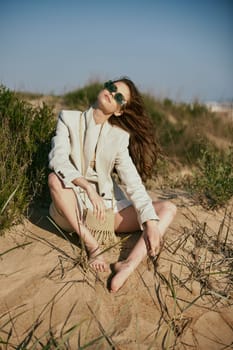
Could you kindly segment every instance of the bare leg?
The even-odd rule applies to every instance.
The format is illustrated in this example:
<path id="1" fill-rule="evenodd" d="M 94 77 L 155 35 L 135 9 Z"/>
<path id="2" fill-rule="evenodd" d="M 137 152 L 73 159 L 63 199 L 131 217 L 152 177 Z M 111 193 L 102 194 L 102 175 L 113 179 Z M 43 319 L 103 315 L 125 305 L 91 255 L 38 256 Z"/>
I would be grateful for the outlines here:
<path id="1" fill-rule="evenodd" d="M 147 254 L 147 250 L 145 242 L 142 235 L 126 260 L 118 262 L 114 264 L 114 270 L 116 273 L 111 282 L 111 291 L 114 292 L 118 291 L 123 285 L 126 281 L 130 275 L 136 268 L 144 258 Z M 136 213 L 133 207 L 129 207 L 116 214 L 115 221 L 115 227 L 117 232 L 130 232 L 135 231 L 140 229 L 137 219 Z M 161 236 L 162 238 L 166 231 L 166 230 L 172 221 L 176 213 L 176 209 L 175 205 L 170 202 L 166 201 L 153 202 L 155 210 L 160 219 L 159 223 L 158 223 Z"/>
<path id="2" fill-rule="evenodd" d="M 103 258 L 102 255 L 98 255 L 101 253 L 98 244 L 96 240 L 85 226 L 84 226 L 79 218 L 79 213 L 77 205 L 77 200 L 74 193 L 72 189 L 64 188 L 61 182 L 57 176 L 52 172 L 49 176 L 48 182 L 52 199 L 57 211 L 66 219 L 69 224 L 78 235 L 82 238 L 87 249 L 90 261 L 90 265 L 97 271 L 107 271 L 108 267 Z"/>

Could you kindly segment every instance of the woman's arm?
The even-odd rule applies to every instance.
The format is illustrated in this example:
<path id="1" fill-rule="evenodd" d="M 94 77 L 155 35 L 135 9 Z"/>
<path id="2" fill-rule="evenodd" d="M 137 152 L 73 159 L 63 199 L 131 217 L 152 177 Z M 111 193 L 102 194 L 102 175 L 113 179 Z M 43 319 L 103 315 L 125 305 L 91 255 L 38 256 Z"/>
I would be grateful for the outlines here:
<path id="1" fill-rule="evenodd" d="M 161 237 L 158 224 L 159 218 L 156 213 L 151 199 L 148 194 L 145 188 L 134 164 L 129 154 L 128 149 L 127 142 L 125 142 L 124 146 L 122 145 L 121 149 L 118 153 L 116 161 L 116 168 L 123 184 L 126 192 L 133 204 L 138 214 L 138 220 L 140 224 L 143 231 L 143 235 L 147 249 L 148 255 L 155 256 L 159 252 L 161 240 Z"/>
<path id="2" fill-rule="evenodd" d="M 129 138 L 125 134 L 121 141 L 121 145 L 117 154 L 115 162 L 115 167 L 121 180 L 127 195 L 132 202 L 138 214 L 138 220 L 142 228 L 142 224 L 150 220 L 160 220 L 156 214 L 153 206 L 152 201 L 145 188 L 134 164 L 129 154 L 128 148 Z"/>
<path id="3" fill-rule="evenodd" d="M 79 112 L 75 115 L 73 110 L 71 115 L 70 110 L 65 112 L 61 112 L 58 119 L 56 130 L 56 135 L 52 139 L 52 143 L 51 141 L 52 146 L 51 150 L 49 154 L 49 168 L 54 171 L 64 184 L 66 187 L 70 187 L 73 180 L 78 178 L 82 176 L 81 172 L 74 166 L 70 160 L 71 148 L 71 140 L 70 129 L 74 123 L 74 118 L 77 120 Z M 65 114 L 70 117 L 65 119 Z M 70 121 L 70 126 L 67 121 Z"/>

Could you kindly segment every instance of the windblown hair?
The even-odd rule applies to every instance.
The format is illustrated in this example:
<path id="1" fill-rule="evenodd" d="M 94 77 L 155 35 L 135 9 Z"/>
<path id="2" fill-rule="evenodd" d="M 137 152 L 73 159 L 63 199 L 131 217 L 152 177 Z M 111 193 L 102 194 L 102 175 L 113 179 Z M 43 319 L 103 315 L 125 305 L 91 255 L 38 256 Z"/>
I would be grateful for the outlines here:
<path id="1" fill-rule="evenodd" d="M 111 124 L 122 128 L 130 134 L 129 147 L 129 153 L 143 181 L 145 181 L 152 177 L 153 170 L 160 152 L 160 148 L 156 140 L 155 128 L 151 118 L 147 115 L 142 97 L 135 85 L 128 77 L 124 77 L 114 81 L 115 82 L 122 82 L 126 84 L 130 91 L 130 100 L 124 108 L 121 116 L 119 117 L 112 115 L 109 120 Z"/>

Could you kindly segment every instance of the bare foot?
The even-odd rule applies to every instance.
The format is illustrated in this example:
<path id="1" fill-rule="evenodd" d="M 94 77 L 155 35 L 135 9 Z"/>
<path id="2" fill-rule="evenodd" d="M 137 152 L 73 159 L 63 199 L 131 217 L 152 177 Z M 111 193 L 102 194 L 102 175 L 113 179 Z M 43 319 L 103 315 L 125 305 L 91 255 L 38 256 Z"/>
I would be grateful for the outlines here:
<path id="1" fill-rule="evenodd" d="M 102 272 L 109 271 L 109 267 L 107 263 L 105 261 L 101 252 L 100 248 L 99 247 L 93 250 L 89 253 L 89 263 L 92 268 L 97 272 Z"/>
<path id="2" fill-rule="evenodd" d="M 114 264 L 113 268 L 116 274 L 113 277 L 111 281 L 111 286 L 110 291 L 113 292 L 117 292 L 124 284 L 134 269 L 128 262 L 124 261 L 120 262 L 118 262 Z"/>

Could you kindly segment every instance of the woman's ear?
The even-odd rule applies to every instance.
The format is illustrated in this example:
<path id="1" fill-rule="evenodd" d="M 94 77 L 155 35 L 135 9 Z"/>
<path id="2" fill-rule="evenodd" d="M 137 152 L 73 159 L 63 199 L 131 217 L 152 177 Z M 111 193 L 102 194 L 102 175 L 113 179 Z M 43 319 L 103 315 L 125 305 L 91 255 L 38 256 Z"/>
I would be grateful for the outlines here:
<path id="1" fill-rule="evenodd" d="M 120 117 L 123 113 L 123 110 L 121 110 L 119 111 L 114 113 L 114 114 L 116 117 Z"/>

